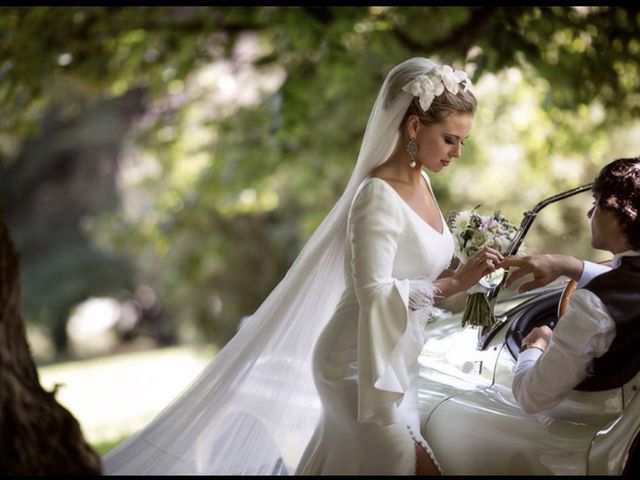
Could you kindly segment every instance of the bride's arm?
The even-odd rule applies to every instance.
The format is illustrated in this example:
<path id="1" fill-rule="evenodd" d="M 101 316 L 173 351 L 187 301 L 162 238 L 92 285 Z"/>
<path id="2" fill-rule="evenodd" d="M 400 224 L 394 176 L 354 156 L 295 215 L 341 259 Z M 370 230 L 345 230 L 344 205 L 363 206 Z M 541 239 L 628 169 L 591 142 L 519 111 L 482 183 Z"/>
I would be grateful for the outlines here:
<path id="1" fill-rule="evenodd" d="M 445 268 L 438 278 L 439 279 L 447 278 L 455 274 L 455 270 L 451 269 L 446 269 Z"/>

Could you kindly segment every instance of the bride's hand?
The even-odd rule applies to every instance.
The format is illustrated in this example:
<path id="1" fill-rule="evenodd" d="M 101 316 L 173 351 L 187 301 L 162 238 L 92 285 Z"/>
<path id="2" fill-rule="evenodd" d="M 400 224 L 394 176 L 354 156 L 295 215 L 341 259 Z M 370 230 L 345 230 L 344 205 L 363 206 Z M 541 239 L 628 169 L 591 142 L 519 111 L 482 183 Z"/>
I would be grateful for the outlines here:
<path id="1" fill-rule="evenodd" d="M 496 270 L 504 257 L 500 252 L 490 247 L 486 247 L 475 255 L 471 257 L 454 273 L 464 290 L 466 290 L 477 284 L 480 279 Z"/>

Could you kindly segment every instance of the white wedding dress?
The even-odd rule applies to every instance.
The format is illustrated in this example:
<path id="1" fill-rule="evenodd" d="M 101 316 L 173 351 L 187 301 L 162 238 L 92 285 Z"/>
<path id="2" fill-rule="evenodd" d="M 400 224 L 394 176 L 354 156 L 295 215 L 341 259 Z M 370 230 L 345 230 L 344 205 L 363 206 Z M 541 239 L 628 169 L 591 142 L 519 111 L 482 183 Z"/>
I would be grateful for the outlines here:
<path id="1" fill-rule="evenodd" d="M 398 64 L 387 74 L 369 117 L 356 164 L 342 195 L 306 243 L 284 278 L 196 379 L 143 429 L 135 433 L 102 458 L 105 475 L 173 474 L 284 475 L 294 473 L 414 473 L 414 440 L 424 444 L 420 435 L 415 386 L 416 360 L 423 345 L 422 328 L 431 310 L 433 281 L 448 264 L 453 254 L 453 243 L 446 224 L 440 234 L 419 217 L 384 180 L 367 178 L 374 169 L 388 159 L 400 140 L 400 125 L 414 96 L 401 88 L 438 65 L 429 59 L 417 57 Z M 123 390 L 120 395 L 136 394 Z"/>
<path id="2" fill-rule="evenodd" d="M 387 182 L 373 176 L 363 182 L 349 212 L 347 231 L 347 249 L 345 262 L 347 286 L 332 317 L 322 332 L 313 353 L 313 376 L 323 405 L 322 418 L 298 465 L 297 474 L 414 474 L 416 461 L 414 441 L 430 451 L 420 433 L 416 386 L 418 356 L 424 344 L 423 330 L 432 308 L 433 282 L 450 263 L 453 253 L 453 240 L 441 213 L 443 232 L 438 232 L 417 214 Z M 430 191 L 429 178 L 423 175 Z"/>

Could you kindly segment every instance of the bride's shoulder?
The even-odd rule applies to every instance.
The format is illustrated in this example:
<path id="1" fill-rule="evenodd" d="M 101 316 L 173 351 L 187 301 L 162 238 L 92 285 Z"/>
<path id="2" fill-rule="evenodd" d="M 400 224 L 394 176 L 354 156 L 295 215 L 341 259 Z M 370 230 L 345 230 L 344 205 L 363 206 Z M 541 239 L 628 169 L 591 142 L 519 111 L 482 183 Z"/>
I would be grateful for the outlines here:
<path id="1" fill-rule="evenodd" d="M 388 180 L 377 176 L 368 176 L 362 183 L 352 202 L 350 210 L 350 216 L 356 212 L 368 214 L 372 213 L 376 215 L 381 214 L 397 214 L 402 198 L 397 191 Z"/>
<path id="2" fill-rule="evenodd" d="M 380 203 L 392 203 L 397 197 L 397 191 L 394 193 L 395 188 L 393 186 L 388 180 L 379 176 L 370 175 L 363 180 L 355 195 L 352 206 L 356 208 L 361 208 L 367 205 L 371 206 Z"/>

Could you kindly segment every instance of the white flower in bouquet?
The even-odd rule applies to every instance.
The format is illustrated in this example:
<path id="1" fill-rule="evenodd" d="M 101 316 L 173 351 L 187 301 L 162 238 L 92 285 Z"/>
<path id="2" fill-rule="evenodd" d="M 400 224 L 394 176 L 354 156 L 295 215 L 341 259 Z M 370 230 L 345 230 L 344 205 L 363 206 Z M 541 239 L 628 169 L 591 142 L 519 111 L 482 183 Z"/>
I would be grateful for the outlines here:
<path id="1" fill-rule="evenodd" d="M 465 230 L 468 226 L 470 221 L 471 215 L 471 211 L 464 210 L 466 211 L 461 211 L 456 214 L 453 220 L 451 228 L 453 232 L 461 231 Z"/>
<path id="2" fill-rule="evenodd" d="M 483 216 L 476 212 L 478 206 L 471 210 L 464 210 L 453 214 L 449 217 L 450 229 L 454 238 L 454 255 L 463 263 L 484 248 L 489 247 L 494 248 L 502 254 L 507 254 L 512 243 L 518 232 L 518 228 L 513 225 L 497 211 L 493 215 Z M 496 320 L 487 298 L 487 289 L 479 284 L 470 290 L 462 320 L 462 325 L 493 325 Z M 518 251 L 523 252 L 523 245 Z"/>
<path id="3" fill-rule="evenodd" d="M 455 212 L 450 221 L 450 229 L 454 237 L 455 243 L 456 256 L 461 262 L 465 262 L 471 257 L 486 247 L 494 248 L 505 255 L 519 230 L 498 212 L 488 216 L 480 215 L 474 210 L 466 210 Z"/>

